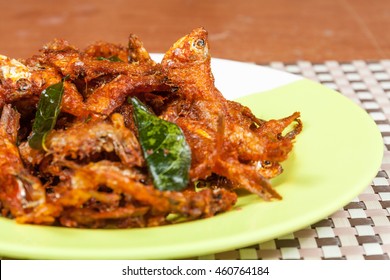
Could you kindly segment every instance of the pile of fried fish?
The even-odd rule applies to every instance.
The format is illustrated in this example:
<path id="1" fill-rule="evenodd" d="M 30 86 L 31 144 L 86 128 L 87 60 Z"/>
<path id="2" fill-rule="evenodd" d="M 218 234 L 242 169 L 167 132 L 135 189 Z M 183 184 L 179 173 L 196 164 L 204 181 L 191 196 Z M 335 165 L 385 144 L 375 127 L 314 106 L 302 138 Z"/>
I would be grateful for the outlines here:
<path id="1" fill-rule="evenodd" d="M 215 86 L 210 66 L 209 44 L 206 30 L 199 27 L 176 42 L 165 54 L 160 64 L 153 61 L 138 37 L 131 33 L 127 46 L 99 41 L 81 51 L 66 41 L 57 39 L 45 45 L 37 55 L 20 61 L 0 55 L 0 207 L 2 216 L 12 218 L 21 223 L 26 223 L 88 228 L 124 228 L 156 226 L 209 217 L 232 209 L 237 200 L 236 189 L 244 189 L 266 200 L 282 198 L 271 186 L 270 179 L 282 173 L 281 162 L 287 159 L 295 138 L 302 130 L 299 111 L 279 120 L 265 120 L 257 118 L 247 107 L 225 99 Z"/>

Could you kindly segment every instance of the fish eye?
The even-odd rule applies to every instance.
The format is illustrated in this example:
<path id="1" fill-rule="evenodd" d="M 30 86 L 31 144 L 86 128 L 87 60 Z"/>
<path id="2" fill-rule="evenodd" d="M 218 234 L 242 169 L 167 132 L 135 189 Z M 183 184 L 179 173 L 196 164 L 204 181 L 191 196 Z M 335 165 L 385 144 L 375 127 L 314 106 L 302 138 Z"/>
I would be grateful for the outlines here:
<path id="1" fill-rule="evenodd" d="M 194 42 L 194 46 L 199 49 L 204 48 L 205 46 L 205 41 L 203 39 L 199 39 Z"/>
<path id="2" fill-rule="evenodd" d="M 264 160 L 266 161 L 263 161 L 262 165 L 264 165 L 262 166 L 266 168 L 271 166 L 272 164 L 272 162 L 268 160 Z"/>
<path id="3" fill-rule="evenodd" d="M 31 87 L 31 83 L 26 79 L 22 78 L 20 79 L 16 82 L 17 86 L 20 91 L 26 91 Z"/>

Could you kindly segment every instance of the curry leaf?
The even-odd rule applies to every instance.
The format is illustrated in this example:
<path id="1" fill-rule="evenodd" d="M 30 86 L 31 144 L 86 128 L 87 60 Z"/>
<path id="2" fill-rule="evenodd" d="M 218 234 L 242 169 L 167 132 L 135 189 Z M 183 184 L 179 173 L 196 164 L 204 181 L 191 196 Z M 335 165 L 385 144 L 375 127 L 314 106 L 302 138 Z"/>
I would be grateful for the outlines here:
<path id="1" fill-rule="evenodd" d="M 183 132 L 176 124 L 163 120 L 159 118 L 149 111 L 147 107 L 136 98 L 131 98 L 133 108 L 133 114 L 135 122 L 138 128 L 139 139 L 148 168 L 149 172 L 152 177 L 154 185 L 158 190 L 172 190 L 179 191 L 186 187 L 189 181 L 189 171 L 191 163 L 191 150 L 185 139 Z"/>
<path id="2" fill-rule="evenodd" d="M 45 140 L 46 136 L 55 126 L 58 115 L 59 115 L 62 98 L 64 91 L 64 79 L 60 82 L 52 85 L 43 90 L 40 96 L 40 98 L 37 106 L 37 110 L 32 128 L 32 133 L 28 141 L 30 146 L 35 149 L 42 150 L 42 149 L 46 150 L 45 144 Z"/>
<path id="3" fill-rule="evenodd" d="M 98 56 L 100 57 L 96 57 L 96 60 L 106 61 L 117 62 L 124 62 L 117 56 L 111 56 L 107 58 L 106 57 Z"/>

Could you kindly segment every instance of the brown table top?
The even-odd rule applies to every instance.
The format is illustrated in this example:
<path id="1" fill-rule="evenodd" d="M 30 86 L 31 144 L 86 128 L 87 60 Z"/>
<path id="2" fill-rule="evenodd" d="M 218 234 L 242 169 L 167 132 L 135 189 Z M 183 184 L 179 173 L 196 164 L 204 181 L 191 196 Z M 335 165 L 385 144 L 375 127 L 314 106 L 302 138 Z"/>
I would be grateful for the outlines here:
<path id="1" fill-rule="evenodd" d="M 1 17 L 0 34 L 0 53 L 11 57 L 24 58 L 34 53 L 45 43 L 56 37 L 66 39 L 76 46 L 83 47 L 98 40 L 103 40 L 116 43 L 125 43 L 130 32 L 137 34 L 144 42 L 146 48 L 151 52 L 165 52 L 174 41 L 196 27 L 203 26 L 209 31 L 212 56 L 243 61 L 259 62 L 308 60 L 312 61 L 366 59 L 382 59 L 390 56 L 390 34 L 387 27 L 390 26 L 390 1 L 384 0 L 367 1 L 363 0 L 303 0 L 299 1 L 281 0 L 248 0 L 182 1 L 178 0 L 156 1 L 145 0 L 85 1 L 71 0 L 58 2 L 46 0 L 28 1 L 15 0 L 0 2 Z"/>

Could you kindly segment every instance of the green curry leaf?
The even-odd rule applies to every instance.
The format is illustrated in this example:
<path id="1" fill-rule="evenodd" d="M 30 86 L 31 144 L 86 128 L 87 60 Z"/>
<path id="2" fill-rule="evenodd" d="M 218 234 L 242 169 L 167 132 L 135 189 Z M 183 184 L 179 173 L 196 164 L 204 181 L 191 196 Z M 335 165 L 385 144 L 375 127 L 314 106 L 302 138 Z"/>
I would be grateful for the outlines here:
<path id="1" fill-rule="evenodd" d="M 104 61 L 119 62 L 124 62 L 117 56 L 111 56 L 107 58 L 102 56 L 98 56 L 100 57 L 96 57 L 96 60 Z"/>
<path id="2" fill-rule="evenodd" d="M 176 124 L 160 119 L 149 111 L 150 110 L 135 97 L 131 99 L 133 107 L 133 114 L 135 122 L 138 128 L 139 139 L 148 168 L 149 172 L 152 177 L 154 185 L 158 190 L 172 190 L 177 191 L 181 190 L 187 186 L 189 181 L 189 171 L 191 163 L 191 150 L 185 139 L 183 132 Z"/>
<path id="3" fill-rule="evenodd" d="M 52 85 L 43 90 L 40 96 L 38 104 L 34 122 L 32 128 L 32 133 L 28 141 L 30 146 L 35 149 L 42 150 L 42 149 L 46 150 L 45 144 L 45 140 L 46 136 L 54 127 L 56 123 L 60 110 L 61 103 L 64 91 L 64 78 L 62 81 L 58 83 Z"/>

